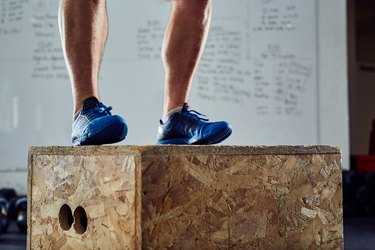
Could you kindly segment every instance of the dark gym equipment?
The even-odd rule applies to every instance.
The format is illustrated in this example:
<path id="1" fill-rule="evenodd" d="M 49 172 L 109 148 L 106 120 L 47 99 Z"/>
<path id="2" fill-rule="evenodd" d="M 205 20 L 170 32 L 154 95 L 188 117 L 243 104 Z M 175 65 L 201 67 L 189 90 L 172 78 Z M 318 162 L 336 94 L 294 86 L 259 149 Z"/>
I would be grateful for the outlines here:
<path id="1" fill-rule="evenodd" d="M 350 171 L 344 171 L 343 180 L 343 182 L 349 185 L 350 185 L 351 188 L 357 188 L 365 183 L 365 177 L 364 173 L 360 172 Z"/>
<path id="2" fill-rule="evenodd" d="M 19 197 L 13 197 L 13 198 L 9 200 L 8 211 L 8 216 L 9 220 L 13 220 L 12 221 L 16 219 L 15 204 L 15 203 L 18 198 Z"/>
<path id="3" fill-rule="evenodd" d="M 362 205 L 366 205 L 370 203 L 372 199 L 372 194 L 370 189 L 365 186 L 361 186 L 357 189 L 356 193 L 356 197 L 358 202 Z"/>
<path id="4" fill-rule="evenodd" d="M 21 197 L 14 197 L 13 198 L 9 200 L 8 215 L 9 220 L 12 220 L 13 221 L 17 219 L 17 214 L 18 216 L 17 212 L 18 212 L 16 209 L 16 204 L 17 200 Z M 24 196 L 20 196 L 22 197 Z"/>
<path id="5" fill-rule="evenodd" d="M 349 183 L 345 181 L 345 178 L 343 178 L 343 200 L 344 204 L 350 201 L 356 200 L 355 199 L 355 191 Z M 345 176 L 345 173 L 344 174 Z"/>
<path id="6" fill-rule="evenodd" d="M 344 213 L 344 217 L 357 217 L 360 213 L 360 208 L 358 204 L 353 202 L 346 202 L 343 207 Z"/>
<path id="7" fill-rule="evenodd" d="M 27 196 L 21 196 L 15 197 L 12 195 L 16 192 L 12 192 L 11 189 L 1 189 L 4 197 L 0 197 L 0 234 L 6 233 L 9 227 L 9 221 L 13 220 L 17 222 L 17 225 L 21 233 L 26 233 L 27 229 Z M 9 201 L 4 196 L 11 197 Z"/>
<path id="8" fill-rule="evenodd" d="M 5 234 L 8 230 L 9 226 L 8 211 L 8 203 L 6 199 L 2 197 L 0 197 L 0 235 L 3 234 Z"/>
<path id="9" fill-rule="evenodd" d="M 367 205 L 364 209 L 364 213 L 366 217 L 374 218 L 375 216 L 375 202 L 370 203 L 372 204 Z"/>
<path id="10" fill-rule="evenodd" d="M 375 173 L 373 172 L 344 171 L 343 172 L 343 207 L 344 217 L 368 217 L 375 218 Z"/>
<path id="11" fill-rule="evenodd" d="M 17 215 L 17 225 L 20 231 L 20 232 L 25 233 L 27 232 L 27 197 L 25 196 L 20 196 L 15 203 L 15 208 Z"/>
<path id="12" fill-rule="evenodd" d="M 13 198 L 18 196 L 16 192 L 13 188 L 4 188 L 0 189 L 0 196 L 3 197 L 8 201 L 9 201 Z"/>
<path id="13" fill-rule="evenodd" d="M 366 177 L 365 180 L 366 184 L 365 184 L 374 194 L 375 192 L 375 172 L 368 172 L 370 173 L 366 173 Z"/>

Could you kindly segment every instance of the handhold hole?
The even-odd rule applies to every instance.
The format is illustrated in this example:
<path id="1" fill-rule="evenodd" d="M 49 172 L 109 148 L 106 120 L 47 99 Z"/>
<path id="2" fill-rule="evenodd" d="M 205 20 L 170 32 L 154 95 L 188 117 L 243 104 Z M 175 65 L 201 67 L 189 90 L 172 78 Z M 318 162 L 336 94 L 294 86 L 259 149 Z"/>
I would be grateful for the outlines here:
<path id="1" fill-rule="evenodd" d="M 65 204 L 60 208 L 59 215 L 59 223 L 62 229 L 66 231 L 68 231 L 71 227 L 73 223 L 73 218 L 71 208 L 66 204 Z"/>
<path id="2" fill-rule="evenodd" d="M 80 206 L 76 208 L 74 212 L 74 226 L 73 226 L 76 232 L 76 233 L 81 234 L 85 233 L 87 229 L 87 215 L 83 207 Z"/>

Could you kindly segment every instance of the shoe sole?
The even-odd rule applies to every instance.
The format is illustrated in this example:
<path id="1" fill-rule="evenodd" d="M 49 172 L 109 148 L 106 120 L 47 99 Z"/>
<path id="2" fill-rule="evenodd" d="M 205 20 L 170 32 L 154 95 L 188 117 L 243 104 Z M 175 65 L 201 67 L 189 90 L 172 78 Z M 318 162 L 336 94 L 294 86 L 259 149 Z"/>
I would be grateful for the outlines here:
<path id="1" fill-rule="evenodd" d="M 118 124 L 113 123 L 115 124 L 110 124 L 110 125 L 97 131 L 92 132 L 87 136 L 80 137 L 74 140 L 73 143 L 76 146 L 100 145 L 107 144 L 111 144 L 119 142 L 125 139 L 127 134 L 127 128 L 125 124 L 122 124 L 121 128 L 115 137 L 114 135 L 113 137 L 114 133 L 112 132 L 118 130 Z"/>
<path id="2" fill-rule="evenodd" d="M 170 144 L 189 145 L 208 145 L 217 144 L 223 141 L 227 138 L 232 134 L 232 130 L 231 128 L 227 128 L 226 130 L 216 136 L 216 137 L 208 139 L 202 139 L 194 141 L 193 138 L 180 138 L 164 140 L 158 141 L 158 144 L 167 145 L 165 144 Z"/>
<path id="3" fill-rule="evenodd" d="M 215 137 L 210 139 L 205 139 L 199 140 L 195 142 L 194 142 L 190 144 L 197 145 L 206 145 L 217 144 L 223 141 L 227 138 L 232 134 L 232 129 L 228 128 L 226 130 L 219 134 Z"/>

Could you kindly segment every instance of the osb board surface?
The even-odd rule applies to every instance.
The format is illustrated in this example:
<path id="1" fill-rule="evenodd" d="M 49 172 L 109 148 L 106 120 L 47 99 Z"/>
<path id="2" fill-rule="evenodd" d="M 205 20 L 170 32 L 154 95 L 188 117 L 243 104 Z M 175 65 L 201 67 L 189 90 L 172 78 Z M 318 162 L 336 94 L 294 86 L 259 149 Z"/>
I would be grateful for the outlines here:
<path id="1" fill-rule="evenodd" d="M 203 155 L 183 157 L 178 156 L 142 157 L 142 245 L 143 249 L 343 249 L 342 193 L 340 155 L 302 155 L 286 156 L 280 155 L 228 156 Z"/>
<path id="2" fill-rule="evenodd" d="M 29 216 L 30 234 L 28 241 L 32 249 L 132 249 L 141 244 L 143 249 L 333 249 L 342 248 L 342 231 L 341 168 L 338 148 L 329 148 L 328 153 L 312 155 L 312 152 L 323 149 L 311 147 L 291 147 L 306 154 L 259 154 L 262 150 L 271 149 L 276 150 L 275 147 L 236 147 L 238 151 L 231 151 L 226 155 L 224 149 L 231 146 L 205 147 L 197 146 L 193 147 L 155 146 L 145 147 L 148 151 L 129 151 L 130 146 L 118 147 L 63 147 L 67 150 L 58 151 L 59 147 L 53 147 L 53 154 L 41 154 L 50 152 L 51 148 L 33 148 L 30 152 L 29 195 L 29 205 L 33 216 Z M 85 208 L 89 216 L 88 230 L 84 235 L 77 235 L 72 228 L 66 232 L 60 228 L 57 218 L 58 211 L 65 202 L 73 209 L 79 205 Z M 240 154 L 244 150 L 258 153 Z M 179 152 L 168 155 L 164 152 Z M 202 154 L 208 151 L 212 154 Z M 123 152 L 134 152 L 129 154 Z"/>
<path id="3" fill-rule="evenodd" d="M 139 184 L 140 174 L 136 167 L 137 158 L 133 156 L 82 156 L 66 155 L 62 156 L 56 155 L 35 155 L 30 158 L 29 189 L 29 221 L 28 249 L 135 249 L 140 242 L 140 207 L 140 199 L 136 200 L 136 191 Z M 65 204 L 69 205 L 73 213 L 78 206 L 82 206 L 86 211 L 88 219 L 88 227 L 85 234 L 77 234 L 72 226 L 69 231 L 64 231 L 60 226 L 58 216 L 60 208 Z"/>
<path id="4" fill-rule="evenodd" d="M 165 154 L 169 155 L 176 154 L 188 155 L 195 154 L 214 154 L 237 155 L 280 155 L 303 154 L 340 154 L 340 150 L 338 147 L 326 146 L 245 146 L 223 146 L 219 145 L 199 146 L 173 145 L 164 146 L 158 145 L 153 146 L 95 146 L 73 147 L 63 147 L 59 146 L 43 147 L 30 147 L 29 154 L 33 155 L 42 154 L 55 155 L 53 154 L 62 155 L 97 155 L 120 154 L 129 154 L 156 155 Z"/>

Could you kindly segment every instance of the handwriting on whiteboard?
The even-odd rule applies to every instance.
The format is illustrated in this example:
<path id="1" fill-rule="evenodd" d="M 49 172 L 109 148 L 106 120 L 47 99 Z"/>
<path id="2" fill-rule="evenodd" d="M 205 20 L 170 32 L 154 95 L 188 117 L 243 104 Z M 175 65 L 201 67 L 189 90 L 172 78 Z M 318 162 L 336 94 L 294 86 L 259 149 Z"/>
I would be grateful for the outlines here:
<path id="1" fill-rule="evenodd" d="M 198 69 L 193 87 L 196 91 L 198 98 L 214 102 L 223 102 L 237 104 L 244 104 L 253 108 L 256 114 L 263 115 L 297 115 L 301 113 L 300 104 L 306 94 L 306 86 L 313 84 L 315 67 L 313 59 L 301 54 L 285 42 L 285 36 L 294 36 L 298 38 L 303 26 L 302 22 L 303 16 L 294 1 L 260 0 L 252 3 L 248 2 L 242 13 L 236 13 L 232 16 L 218 17 L 212 22 L 203 56 Z M 61 46 L 57 20 L 58 1 L 50 0 L 0 0 L 0 36 L 9 36 L 27 32 L 32 32 L 33 39 L 30 43 L 32 47 L 31 59 L 33 63 L 31 77 L 37 79 L 67 79 L 68 77 Z M 136 29 L 136 49 L 137 60 L 160 60 L 161 47 L 166 24 L 156 18 L 147 20 Z M 25 14 L 25 10 L 31 7 L 32 11 L 31 18 Z"/>
<path id="2" fill-rule="evenodd" d="M 30 0 L 0 0 L 0 36 L 6 36 L 20 34 L 23 30 L 21 25 L 25 20 L 24 15 L 25 17 L 25 6 Z"/>
<path id="3" fill-rule="evenodd" d="M 235 15 L 216 18 L 211 26 L 203 56 L 198 69 L 193 87 L 196 91 L 198 98 L 214 102 L 224 102 L 236 104 L 245 104 L 253 109 L 257 115 L 301 115 L 302 109 L 301 103 L 306 95 L 306 87 L 313 84 L 314 66 L 314 59 L 301 54 L 293 48 L 289 46 L 290 42 L 285 36 L 300 37 L 302 18 L 297 5 L 293 5 L 292 1 L 262 0 L 255 3 L 248 3 L 243 15 L 236 13 Z M 137 39 L 138 59 L 160 60 L 161 44 L 165 28 L 159 20 L 150 20 L 138 29 Z"/>
<path id="4" fill-rule="evenodd" d="M 66 79 L 68 78 L 58 30 L 57 13 L 57 1 L 45 1 L 39 0 L 34 3 L 34 11 L 31 20 L 31 24 L 35 39 L 35 46 L 34 44 L 32 59 L 34 63 L 33 69 L 31 77 L 38 79 Z"/>
<path id="5" fill-rule="evenodd" d="M 159 20 L 148 20 L 143 27 L 138 28 L 137 35 L 137 43 L 138 59 L 160 59 L 161 49 L 164 31 L 165 29 Z"/>

